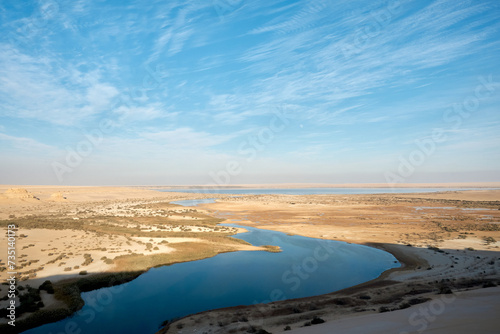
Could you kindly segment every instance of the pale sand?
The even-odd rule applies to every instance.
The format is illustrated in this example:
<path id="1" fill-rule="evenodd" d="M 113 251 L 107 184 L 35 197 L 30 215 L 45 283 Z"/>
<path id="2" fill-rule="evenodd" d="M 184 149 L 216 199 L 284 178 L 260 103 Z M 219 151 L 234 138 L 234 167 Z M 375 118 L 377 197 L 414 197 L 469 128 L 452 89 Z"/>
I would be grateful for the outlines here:
<path id="1" fill-rule="evenodd" d="M 122 236 L 113 236 L 111 240 L 107 235 L 100 235 L 96 233 L 73 230 L 30 229 L 23 232 L 28 237 L 20 239 L 18 250 L 19 258 L 18 263 L 21 264 L 28 261 L 39 260 L 33 265 L 25 268 L 36 268 L 42 265 L 44 269 L 36 272 L 36 276 L 25 283 L 37 288 L 44 280 L 49 279 L 53 282 L 72 277 L 77 277 L 80 271 L 85 270 L 90 274 L 109 271 L 113 270 L 114 265 L 105 263 L 101 258 L 106 257 L 112 259 L 118 256 L 131 253 L 156 254 L 173 252 L 174 249 L 161 242 L 164 240 L 170 243 L 181 242 L 201 241 L 200 239 L 188 238 L 157 238 L 151 242 L 149 238 L 139 238 L 133 237 L 128 239 Z M 85 262 L 84 254 L 90 254 L 94 262 L 87 265 L 81 265 Z M 67 255 L 62 259 L 50 264 L 47 263 L 61 255 Z M 158 249 L 147 249 L 146 245 L 149 241 Z M 6 238 L 2 235 L 0 242 L 6 245 Z M 0 309 L 2 304 L 8 301 L 0 301 Z M 73 268 L 65 271 L 64 268 Z M 0 276 L 4 279 L 5 274 Z"/>
<path id="2" fill-rule="evenodd" d="M 155 201 L 162 202 L 189 199 L 209 198 L 214 196 L 202 194 L 189 194 L 161 192 L 147 189 L 127 187 L 85 187 L 77 186 L 73 187 L 65 186 L 22 186 L 0 185 L 0 219 L 7 219 L 11 215 L 18 217 L 41 214 L 53 213 L 57 213 L 62 210 L 66 212 L 71 211 L 75 213 L 84 209 L 90 204 L 92 209 L 100 211 L 100 213 L 123 215 L 125 211 L 117 209 L 124 202 L 128 206 L 151 203 Z M 35 199 L 17 198 L 13 198 L 6 194 L 9 189 L 21 189 L 26 190 L 35 197 Z M 152 210 L 143 211 L 134 209 L 134 213 L 141 214 L 150 214 Z M 60 199 L 61 195 L 65 199 Z"/>
<path id="3" fill-rule="evenodd" d="M 333 333 L 356 334 L 420 333 L 459 334 L 468 334 L 472 333 L 491 334 L 499 333 L 500 325 L 500 287 L 467 291 L 452 296 L 446 295 L 444 299 L 437 297 L 433 300 L 410 308 L 381 314 L 355 315 L 347 318 L 334 320 L 322 324 L 290 330 L 286 333 L 293 334 L 316 334 Z"/>
<path id="4" fill-rule="evenodd" d="M 405 270 L 395 270 L 385 273 L 377 282 L 402 282 L 390 287 L 393 293 L 404 290 L 405 284 L 419 282 L 423 284 L 449 278 L 498 278 L 500 261 L 494 261 L 493 267 L 488 263 L 500 257 L 498 252 L 499 242 L 486 243 L 483 238 L 490 237 L 500 241 L 500 231 L 475 230 L 479 227 L 500 222 L 500 191 L 482 190 L 425 194 L 349 195 L 310 195 L 306 196 L 276 195 L 246 196 L 234 198 L 229 195 L 166 193 L 149 190 L 150 187 L 70 187 L 20 186 L 37 198 L 14 198 L 1 194 L 14 186 L 0 186 L 0 218 L 56 215 L 77 221 L 91 217 L 111 216 L 126 220 L 136 217 L 154 217 L 162 219 L 168 214 L 154 206 L 158 203 L 176 200 L 200 198 L 217 198 L 217 203 L 196 207 L 196 215 L 184 207 L 170 208 L 170 222 L 177 222 L 197 233 L 210 231 L 195 225 L 198 214 L 218 215 L 225 219 L 238 219 L 235 223 L 319 238 L 340 240 L 376 246 L 390 251 L 407 264 Z M 18 239 L 18 254 L 23 254 L 27 260 L 39 259 L 37 263 L 27 266 L 24 270 L 35 269 L 45 262 L 44 268 L 36 272 L 37 276 L 25 282 L 37 286 L 46 278 L 53 280 L 77 276 L 80 269 L 92 272 L 113 271 L 112 265 L 105 264 L 101 257 L 113 258 L 126 252 L 149 254 L 157 253 L 168 254 L 177 243 L 197 242 L 198 238 L 162 238 L 110 236 L 85 231 L 33 229 L 23 232 L 29 237 Z M 354 312 L 353 307 L 344 309 L 325 309 L 326 315 L 321 315 L 330 322 L 338 318 L 351 317 Z M 343 291 L 340 295 L 356 298 L 356 294 L 379 291 L 379 283 L 374 282 L 354 290 Z M 202 321 L 184 326 L 183 333 L 198 332 L 206 325 L 206 329 L 214 329 Z M 265 327 L 273 332 L 283 331 L 279 318 L 268 317 Z M 62 253 L 69 254 L 71 248 L 73 256 L 59 260 L 56 264 L 45 264 Z M 144 232 L 157 231 L 157 227 L 142 222 L 138 227 Z M 293 317 L 286 318 L 295 330 L 303 321 Z M 42 293 L 45 305 L 54 304 L 53 296 Z M 95 260 L 87 266 L 82 266 L 86 252 Z M 219 317 L 231 318 L 235 311 L 223 310 Z M 445 250 L 448 254 L 426 249 L 428 244 Z M 5 252 L 5 235 L 0 238 L 0 254 Z M 313 298 L 314 302 L 334 298 L 326 295 Z M 233 249 L 260 249 L 252 246 L 239 245 Z M 172 227 L 168 231 L 181 232 L 180 227 Z M 146 248 L 148 242 L 159 249 Z M 226 327 L 212 333 L 225 333 Z M 441 186 L 460 187 L 457 183 Z M 65 267 L 73 267 L 69 272 L 63 272 Z M 463 251 L 471 246 L 476 251 Z M 498 185 L 487 184 L 482 186 L 493 187 Z M 444 223 L 440 228 L 435 222 Z M 285 301 L 280 307 L 288 307 Z M 376 313 L 374 317 L 387 315 Z M 165 239 L 169 244 L 160 244 Z M 409 242 L 415 247 L 406 247 Z"/>
<path id="5" fill-rule="evenodd" d="M 198 207 L 210 210 L 220 217 L 238 219 L 251 226 L 318 238 L 338 240 L 357 243 L 372 243 L 370 242 L 405 244 L 424 247 L 429 245 L 441 247 L 472 247 L 479 250 L 497 250 L 500 246 L 499 242 L 486 244 L 483 239 L 488 236 L 500 241 L 500 231 L 469 231 L 471 225 L 500 224 L 500 190 L 473 190 L 471 191 L 419 194 L 340 195 L 249 195 L 242 197 L 226 197 L 211 204 L 202 204 Z M 437 222 L 443 223 L 447 231 L 437 225 Z"/>
<path id="6" fill-rule="evenodd" d="M 423 317 L 419 317 L 413 322 L 409 322 L 409 316 L 423 308 L 430 308 L 430 315 L 440 315 L 430 328 L 435 328 L 437 333 L 456 333 L 455 319 L 460 319 L 457 324 L 468 323 L 480 319 L 482 327 L 477 331 L 471 330 L 470 325 L 464 333 L 487 333 L 488 328 L 498 328 L 499 323 L 498 312 L 500 308 L 500 288 L 492 288 L 469 291 L 462 289 L 455 290 L 453 294 L 438 295 L 434 283 L 449 279 L 468 280 L 495 278 L 499 280 L 500 264 L 499 252 L 450 250 L 441 253 L 432 250 L 398 245 L 383 244 L 378 246 L 396 255 L 405 266 L 401 268 L 390 270 L 377 279 L 360 285 L 327 295 L 272 303 L 267 306 L 254 306 L 230 308 L 205 312 L 185 318 L 173 323 L 168 330 L 157 333 L 181 333 L 177 329 L 177 324 L 182 323 L 182 334 L 191 334 L 206 332 L 220 334 L 247 330 L 251 327 L 264 329 L 271 333 L 281 333 L 288 324 L 292 329 L 291 333 L 356 333 L 417 333 L 421 326 L 413 326 Z M 446 314 L 441 317 L 440 302 L 419 304 L 406 309 L 383 313 L 378 313 L 381 306 L 396 308 L 404 302 L 400 300 L 400 295 L 412 290 L 408 285 L 413 285 L 416 290 L 430 288 L 430 291 L 403 297 L 407 301 L 418 296 L 442 301 L 446 306 Z M 326 324 L 303 327 L 304 323 L 312 320 L 316 315 L 325 320 Z M 375 304 L 371 304 L 359 299 L 362 294 L 372 296 Z M 345 306 L 336 306 L 334 300 L 347 299 L 352 303 Z M 482 297 L 469 302 L 469 296 L 477 295 Z M 292 312 L 291 308 L 300 309 L 299 313 Z M 217 326 L 217 322 L 222 322 L 224 327 Z M 246 317 L 247 322 L 237 322 Z M 492 266 L 488 264 L 492 261 L 496 263 Z M 483 306 L 476 302 L 485 302 Z M 471 314 L 470 322 L 467 314 Z"/>
<path id="7" fill-rule="evenodd" d="M 187 199 L 206 198 L 206 195 L 174 193 L 166 193 L 144 189 L 117 187 L 62 187 L 30 186 L 26 187 L 0 186 L 0 217 L 6 225 L 17 221 L 18 227 L 16 245 L 16 270 L 19 274 L 18 285 L 38 287 L 46 280 L 56 283 L 65 280 L 84 277 L 80 274 L 83 270 L 88 275 L 126 270 L 137 270 L 123 267 L 123 261 L 115 262 L 117 257 L 133 254 L 148 256 L 161 255 L 165 262 L 170 264 L 168 255 L 175 253 L 197 256 L 196 244 L 203 245 L 206 256 L 212 256 L 222 251 L 259 250 L 263 248 L 240 243 L 220 242 L 216 244 L 209 239 L 204 239 L 204 235 L 215 231 L 214 226 L 209 224 L 205 226 L 196 225 L 206 217 L 204 210 L 164 204 L 171 201 Z M 106 224 L 105 229 L 100 232 L 71 228 L 72 223 L 76 224 L 82 221 L 90 222 L 100 229 L 100 224 Z M 3 232 L 0 236 L 0 267 L 6 267 L 7 243 L 7 234 Z M 54 308 L 61 305 L 52 295 L 42 292 L 45 309 Z M 39 228 L 40 221 L 65 222 L 62 228 L 54 229 L 50 227 Z M 221 228 L 216 231 L 230 235 L 244 230 L 235 228 Z M 4 282 L 8 277 L 8 270 L 0 271 L 0 281 Z M 9 300 L 0 300 L 0 308 L 8 306 Z M 8 290 L 1 287 L 0 298 L 6 296 Z M 154 236 L 166 232 L 170 235 L 162 237 Z M 213 253 L 206 253 L 206 249 L 212 249 Z M 115 225 L 118 233 L 112 233 Z M 145 236 L 133 236 L 140 232 Z M 29 315 L 25 314 L 18 319 L 23 319 Z M 28 228 L 22 224 L 33 224 Z M 0 324 L 7 322 L 3 317 Z M 124 228 L 129 235 L 123 233 Z M 176 258 L 183 258 L 180 254 Z"/>
<path id="8" fill-rule="evenodd" d="M 500 190 L 476 190 L 474 191 L 419 194 L 356 195 L 311 195 L 307 196 L 263 195 L 219 199 L 215 204 L 202 204 L 203 208 L 217 212 L 224 212 L 223 217 L 236 219 L 238 224 L 325 239 L 332 239 L 371 245 L 391 252 L 404 264 L 403 268 L 386 272 L 379 279 L 329 295 L 272 303 L 267 310 L 275 313 L 262 319 L 256 307 L 243 307 L 206 312 L 179 320 L 161 333 L 177 333 L 176 325 L 182 322 L 184 334 L 201 332 L 226 333 L 243 328 L 263 328 L 272 333 L 282 332 L 286 324 L 295 330 L 318 315 L 329 323 L 363 314 L 368 320 L 369 327 L 378 327 L 381 333 L 400 333 L 382 320 L 378 322 L 379 317 L 388 317 L 391 313 L 377 313 L 380 307 L 396 308 L 415 296 L 438 299 L 436 292 L 443 281 L 461 293 L 464 289 L 453 287 L 470 284 L 481 287 L 482 280 L 500 280 L 500 242 L 485 242 L 484 237 L 490 237 L 500 240 L 500 230 L 477 230 L 500 223 Z M 485 311 L 485 323 L 496 316 L 500 299 L 491 298 L 496 307 Z M 428 292 L 402 298 L 396 297 L 411 291 L 410 285 Z M 358 299 L 362 293 L 383 299 L 374 304 Z M 353 306 L 335 306 L 336 298 L 348 298 Z M 331 330 L 331 332 L 347 332 L 355 328 L 356 320 L 351 320 L 345 330 Z M 417 305 L 408 309 L 394 312 L 412 312 L 421 305 Z M 452 324 L 441 331 L 445 333 L 454 332 Z M 300 329 L 302 333 L 309 333 L 315 326 Z M 461 308 L 461 304 L 455 304 L 462 314 L 470 311 Z M 427 249 L 428 245 L 440 247 L 442 251 Z M 301 309 L 301 313 L 295 314 L 290 309 Z M 237 323 L 243 316 L 250 321 Z M 365 327 L 360 333 L 373 333 Z M 220 320 L 224 326 L 212 326 Z M 330 327 L 324 327 L 328 329 L 319 332 L 330 332 Z M 406 315 L 401 322 L 408 321 Z M 476 250 L 465 250 L 470 247 Z M 436 222 L 442 223 L 441 228 Z M 405 246 L 411 243 L 413 247 Z"/>

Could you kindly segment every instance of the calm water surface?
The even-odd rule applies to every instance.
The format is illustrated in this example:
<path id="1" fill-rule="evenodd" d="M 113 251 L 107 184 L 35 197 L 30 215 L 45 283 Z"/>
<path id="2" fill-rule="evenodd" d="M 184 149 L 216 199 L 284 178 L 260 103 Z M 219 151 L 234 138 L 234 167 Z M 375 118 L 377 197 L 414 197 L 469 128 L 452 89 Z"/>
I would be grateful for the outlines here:
<path id="1" fill-rule="evenodd" d="M 287 299 L 318 295 L 328 293 L 374 279 L 385 270 L 401 266 L 392 255 L 374 248 L 335 241 L 328 241 L 298 236 L 291 236 L 278 232 L 245 227 L 249 232 L 239 234 L 235 237 L 248 241 L 254 245 L 276 245 L 281 247 L 282 253 L 271 253 L 263 251 L 244 251 L 220 254 L 208 259 L 154 268 L 130 282 L 119 286 L 101 289 L 81 294 L 86 303 L 82 310 L 72 317 L 59 322 L 42 326 L 25 332 L 30 334 L 65 333 L 155 333 L 164 320 L 184 316 L 202 311 L 224 307 L 268 302 L 272 299 Z"/>
<path id="2" fill-rule="evenodd" d="M 185 206 L 195 206 L 199 204 L 215 203 L 215 199 L 193 199 L 191 200 L 186 200 L 172 201 L 169 203 Z"/>

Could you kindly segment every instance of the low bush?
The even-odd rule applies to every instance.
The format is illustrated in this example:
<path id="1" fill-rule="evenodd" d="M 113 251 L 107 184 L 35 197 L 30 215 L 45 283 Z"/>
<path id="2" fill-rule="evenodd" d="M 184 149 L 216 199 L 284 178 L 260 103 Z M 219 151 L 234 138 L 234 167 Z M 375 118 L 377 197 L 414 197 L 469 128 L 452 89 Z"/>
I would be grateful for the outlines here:
<path id="1" fill-rule="evenodd" d="M 40 285 L 39 290 L 44 290 L 48 293 L 50 294 L 54 294 L 54 289 L 51 281 L 50 280 L 46 280 L 45 282 Z"/>
<path id="2" fill-rule="evenodd" d="M 318 324 L 325 323 L 325 322 L 326 321 L 321 318 L 315 316 L 311 321 L 311 324 L 314 325 Z"/>

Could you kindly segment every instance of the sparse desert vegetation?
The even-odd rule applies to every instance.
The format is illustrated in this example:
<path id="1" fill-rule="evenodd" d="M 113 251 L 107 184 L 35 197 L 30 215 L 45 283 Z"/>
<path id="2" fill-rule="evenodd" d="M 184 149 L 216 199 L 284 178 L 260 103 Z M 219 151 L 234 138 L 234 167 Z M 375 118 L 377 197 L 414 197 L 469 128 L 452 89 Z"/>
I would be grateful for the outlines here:
<path id="1" fill-rule="evenodd" d="M 98 199 L 76 188 L 64 193 L 64 200 L 54 202 L 48 192 L 40 190 L 29 197 L 4 199 L 0 201 L 0 228 L 15 223 L 19 228 L 18 247 L 19 301 L 25 311 L 20 315 L 18 328 L 27 328 L 66 317 L 82 307 L 81 292 L 130 281 L 151 267 L 200 259 L 235 250 L 262 250 L 280 252 L 279 246 L 269 245 L 257 248 L 240 239 L 230 238 L 240 230 L 219 223 L 237 219 L 239 224 L 282 231 L 288 234 L 369 244 L 391 252 L 406 265 L 406 269 L 385 274 L 380 279 L 361 288 L 295 302 L 284 301 L 271 304 L 265 326 L 252 326 L 252 309 L 242 309 L 234 313 L 231 308 L 216 316 L 221 321 L 205 321 L 204 315 L 172 322 L 162 331 L 195 328 L 205 324 L 216 333 L 227 333 L 237 323 L 248 323 L 250 332 L 274 332 L 327 323 L 337 315 L 366 312 L 385 313 L 427 301 L 429 294 L 456 291 L 466 288 L 496 286 L 499 260 L 487 254 L 496 254 L 500 232 L 500 201 L 474 192 L 465 193 L 354 195 L 249 195 L 245 196 L 217 195 L 217 202 L 190 208 L 168 203 L 173 200 L 207 197 L 199 194 L 161 193 L 141 190 L 105 189 Z M 0 308 L 5 307 L 7 289 L 0 291 Z M 6 259 L 0 259 L 0 275 L 6 275 Z M 387 283 L 387 277 L 403 283 Z M 416 253 L 423 260 L 413 261 Z M 445 281 L 451 275 L 455 280 Z M 466 200 L 456 199 L 465 196 Z"/>
<path id="2" fill-rule="evenodd" d="M 154 198 L 102 200 L 77 199 L 65 193 L 64 201 L 53 202 L 53 196 L 43 194 L 35 196 L 30 191 L 19 191 L 11 192 L 19 197 L 0 198 L 1 213 L 0 228 L 5 229 L 7 225 L 14 224 L 19 227 L 19 235 L 17 239 L 19 288 L 26 291 L 17 298 L 22 305 L 17 328 L 28 328 L 50 320 L 54 321 L 65 317 L 82 306 L 80 292 L 87 291 L 107 285 L 110 279 L 122 282 L 132 279 L 151 267 L 211 257 L 219 253 L 245 249 L 258 249 L 239 239 L 230 238 L 239 230 L 231 227 L 217 225 L 225 220 L 214 217 L 203 211 L 171 204 L 170 200 L 186 198 L 186 195 L 170 194 Z M 5 312 L 7 290 L 0 291 L 0 308 Z M 6 263 L 0 258 L 0 278 L 6 279 Z M 45 303 L 41 300 L 40 291 L 50 292 L 55 298 L 47 299 Z M 25 310 L 37 311 L 30 315 Z M 57 274 L 59 279 L 52 279 Z"/>

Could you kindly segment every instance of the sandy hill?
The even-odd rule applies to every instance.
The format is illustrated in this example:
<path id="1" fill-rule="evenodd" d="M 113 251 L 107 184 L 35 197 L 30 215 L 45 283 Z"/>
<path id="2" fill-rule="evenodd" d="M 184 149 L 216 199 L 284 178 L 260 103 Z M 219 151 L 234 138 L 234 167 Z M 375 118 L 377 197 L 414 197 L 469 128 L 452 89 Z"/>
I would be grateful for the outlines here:
<path id="1" fill-rule="evenodd" d="M 6 191 L 5 190 L 4 196 L 8 198 L 15 199 L 39 199 L 34 196 L 34 195 L 23 188 L 11 188 Z"/>
<path id="2" fill-rule="evenodd" d="M 66 201 L 66 196 L 65 198 L 61 192 L 57 192 L 52 194 L 51 193 L 50 200 L 59 202 L 64 201 Z"/>

